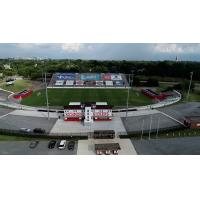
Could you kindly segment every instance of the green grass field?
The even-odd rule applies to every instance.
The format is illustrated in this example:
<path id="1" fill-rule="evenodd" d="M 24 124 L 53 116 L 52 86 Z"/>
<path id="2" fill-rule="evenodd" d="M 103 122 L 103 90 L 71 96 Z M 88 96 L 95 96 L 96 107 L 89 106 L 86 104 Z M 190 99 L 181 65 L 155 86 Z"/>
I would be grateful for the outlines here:
<path id="1" fill-rule="evenodd" d="M 0 88 L 2 88 L 2 89 L 10 91 L 16 93 L 26 89 L 33 89 L 32 85 L 31 87 L 31 82 L 28 80 L 14 80 L 15 84 L 11 86 L 6 86 L 6 84 L 5 86 L 6 82 L 4 82 L 0 84 Z"/>
<path id="2" fill-rule="evenodd" d="M 107 102 L 109 106 L 110 105 L 119 106 L 126 106 L 127 98 L 127 94 L 128 90 L 124 89 L 48 89 L 48 97 L 50 105 L 51 106 L 60 106 L 69 105 L 70 102 L 88 102 L 86 101 L 95 102 Z M 21 102 L 21 104 L 29 106 L 46 106 L 46 90 L 39 90 L 24 98 Z M 129 106 L 143 106 L 153 104 L 153 100 L 148 97 L 142 93 L 134 90 L 129 90 Z M 40 92 L 41 93 L 38 97 L 37 94 Z"/>

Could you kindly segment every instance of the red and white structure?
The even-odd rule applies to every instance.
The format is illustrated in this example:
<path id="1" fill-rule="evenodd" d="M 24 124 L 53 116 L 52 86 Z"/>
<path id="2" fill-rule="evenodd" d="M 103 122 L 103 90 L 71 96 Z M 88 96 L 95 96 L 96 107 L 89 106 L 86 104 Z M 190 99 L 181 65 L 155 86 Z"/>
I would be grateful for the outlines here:
<path id="1" fill-rule="evenodd" d="M 64 120 L 67 121 L 80 121 L 84 120 L 84 123 L 93 123 L 93 121 L 111 121 L 113 116 L 112 111 L 112 107 L 114 107 L 106 104 L 108 103 L 104 102 L 72 102 L 68 105 L 70 106 L 64 106 Z"/>

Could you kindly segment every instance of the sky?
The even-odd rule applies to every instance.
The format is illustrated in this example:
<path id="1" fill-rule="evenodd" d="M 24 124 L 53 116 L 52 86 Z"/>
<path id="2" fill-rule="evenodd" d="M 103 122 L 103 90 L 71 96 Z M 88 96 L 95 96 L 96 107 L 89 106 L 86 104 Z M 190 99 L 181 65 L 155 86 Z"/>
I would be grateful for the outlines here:
<path id="1" fill-rule="evenodd" d="M 82 59 L 91 60 L 89 59 L 98 60 L 139 60 L 152 61 L 175 60 L 177 55 L 179 61 L 200 61 L 200 43 L 0 43 L 0 58 L 15 57 L 27 57 L 32 58 L 33 56 L 42 58 L 63 59 Z"/>

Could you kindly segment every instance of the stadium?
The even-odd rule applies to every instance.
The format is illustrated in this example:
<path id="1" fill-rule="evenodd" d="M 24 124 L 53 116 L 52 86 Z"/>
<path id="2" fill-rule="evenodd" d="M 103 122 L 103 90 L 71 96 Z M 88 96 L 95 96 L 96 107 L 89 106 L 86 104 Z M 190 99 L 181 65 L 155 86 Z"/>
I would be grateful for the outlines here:
<path id="1" fill-rule="evenodd" d="M 0 89 L 1 97 L 0 105 L 8 107 L 15 108 L 16 110 L 1 109 L 2 115 L 0 119 L 1 129 L 18 132 L 16 131 L 23 127 L 28 127 L 31 131 L 36 127 L 40 127 L 46 130 L 45 135 L 49 137 L 57 136 L 62 137 L 66 136 L 75 137 L 87 136 L 89 138 L 94 138 L 94 132 L 111 130 L 115 132 L 115 138 L 119 140 L 122 136 L 135 135 L 142 137 L 146 136 L 153 137 L 157 134 L 172 129 L 182 129 L 187 126 L 181 121 L 184 116 L 194 116 L 200 113 L 195 113 L 196 105 L 191 107 L 190 111 L 181 104 L 174 107 L 165 107 L 180 101 L 181 97 L 180 93 L 174 90 L 158 94 L 151 89 L 153 88 L 140 87 L 132 89 L 129 85 L 128 74 L 113 74 L 103 73 L 99 74 L 91 73 L 60 73 L 58 72 L 53 74 L 50 80 L 44 88 L 43 82 L 40 82 L 41 87 L 34 91 L 26 89 L 16 94 Z M 135 151 L 123 151 L 122 147 L 122 154 L 135 154 Z M 92 120 L 87 120 L 91 123 L 86 123 L 86 112 Z M 47 107 L 47 95 L 48 97 L 49 107 Z M 128 110 L 127 107 L 127 97 L 128 99 Z M 91 140 L 86 141 L 91 143 Z"/>

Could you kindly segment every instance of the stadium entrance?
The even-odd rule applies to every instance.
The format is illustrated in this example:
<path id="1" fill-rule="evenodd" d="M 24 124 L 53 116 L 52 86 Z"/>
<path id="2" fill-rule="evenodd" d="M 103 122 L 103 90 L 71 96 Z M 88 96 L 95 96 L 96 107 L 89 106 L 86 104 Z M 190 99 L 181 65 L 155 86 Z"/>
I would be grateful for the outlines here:
<path id="1" fill-rule="evenodd" d="M 64 106 L 64 120 L 67 121 L 80 121 L 84 120 L 84 124 L 93 123 L 93 121 L 111 121 L 113 116 L 112 111 L 112 107 L 114 106 L 109 105 L 108 106 L 106 102 L 70 102 L 69 106 Z"/>

